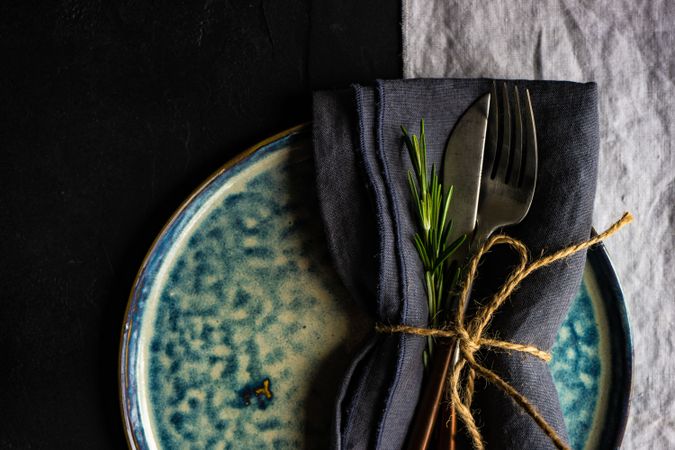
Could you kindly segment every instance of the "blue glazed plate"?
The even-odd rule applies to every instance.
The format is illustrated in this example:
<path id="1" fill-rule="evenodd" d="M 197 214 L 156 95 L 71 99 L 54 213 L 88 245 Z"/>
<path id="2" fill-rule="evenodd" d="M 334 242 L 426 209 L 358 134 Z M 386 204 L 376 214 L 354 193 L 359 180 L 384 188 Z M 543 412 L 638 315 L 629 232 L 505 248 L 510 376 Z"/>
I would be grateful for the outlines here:
<path id="1" fill-rule="evenodd" d="M 315 197 L 309 131 L 301 125 L 253 147 L 213 175 L 179 208 L 159 235 L 145 259 L 132 290 L 123 327 L 120 357 L 120 394 L 126 434 L 131 449 L 186 448 L 327 448 L 333 400 L 342 375 L 363 337 L 374 325 L 351 304 L 330 264 L 322 232 Z M 573 449 L 618 448 L 625 424 L 631 378 L 632 356 L 629 326 L 621 290 L 603 246 L 590 250 L 582 287 L 558 335 L 550 366 L 558 389 Z"/>

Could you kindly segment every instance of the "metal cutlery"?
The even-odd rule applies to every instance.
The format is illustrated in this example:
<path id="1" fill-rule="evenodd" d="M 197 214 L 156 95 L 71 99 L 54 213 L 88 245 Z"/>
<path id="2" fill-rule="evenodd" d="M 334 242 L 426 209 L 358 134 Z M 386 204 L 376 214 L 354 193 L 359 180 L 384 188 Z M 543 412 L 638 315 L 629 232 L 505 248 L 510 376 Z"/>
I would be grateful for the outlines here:
<path id="1" fill-rule="evenodd" d="M 521 222 L 529 211 L 536 187 L 538 156 L 536 129 L 529 90 L 525 89 L 525 99 L 522 103 L 517 85 L 513 87 L 513 106 L 514 120 L 512 124 L 511 115 L 510 88 L 505 81 L 501 91 L 501 108 L 500 108 L 496 82 L 493 82 L 488 126 L 476 227 L 470 246 L 469 255 L 474 254 L 496 229 Z M 454 448 L 456 427 L 455 423 L 456 419 L 453 413 L 451 429 L 444 433 L 440 431 L 439 448 Z M 452 366 L 456 364 L 459 358 L 459 349 L 455 345 Z"/>
<path id="2" fill-rule="evenodd" d="M 538 158 L 537 152 L 536 129 L 529 90 L 525 89 L 525 100 L 521 102 L 518 87 L 514 86 L 513 91 L 515 120 L 512 125 L 508 83 L 504 83 L 502 91 L 502 106 L 499 110 L 496 82 L 492 84 L 491 111 L 488 128 L 477 218 L 476 230 L 472 244 L 472 249 L 477 249 L 497 228 L 518 223 L 524 219 L 530 209 L 536 186 Z M 501 146 L 498 145 L 500 132 L 502 136 Z"/>
<path id="3" fill-rule="evenodd" d="M 443 178 L 443 186 L 453 186 L 453 198 L 458 199 L 450 203 L 449 216 L 453 218 L 452 228 L 447 242 L 451 242 L 463 235 L 472 236 L 476 224 L 485 139 L 487 130 L 490 94 L 486 93 L 466 110 L 455 126 L 449 138 L 444 157 Z M 425 449 L 430 442 L 443 392 L 446 376 L 452 357 L 453 346 L 448 341 L 440 341 L 434 350 L 431 367 L 408 439 L 408 449 Z M 468 246 L 464 245 L 457 250 L 452 257 L 461 260 L 465 258 Z"/>
<path id="4" fill-rule="evenodd" d="M 479 175 L 474 172 L 458 172 L 456 163 L 467 157 L 467 152 L 449 145 L 454 141 L 452 135 L 446 150 L 444 166 L 444 184 L 479 182 L 479 195 L 465 199 L 455 189 L 460 205 L 449 217 L 463 220 L 463 226 L 455 231 L 460 234 L 474 232 L 469 246 L 464 246 L 465 252 L 460 257 L 460 261 L 475 252 L 497 228 L 518 223 L 527 215 L 533 198 L 537 175 L 537 152 L 536 129 L 529 90 L 525 90 L 525 98 L 522 102 L 517 86 L 513 88 L 513 108 L 510 99 L 510 87 L 504 82 L 501 91 L 501 106 L 497 86 L 494 81 L 491 92 L 475 102 L 487 116 L 487 130 L 483 129 L 485 140 L 481 139 L 480 122 L 475 123 L 473 132 L 464 131 L 468 140 L 470 135 L 483 148 L 482 167 Z M 423 392 L 408 443 L 408 449 L 426 449 L 429 445 L 436 420 L 445 423 L 450 419 L 451 427 L 438 426 L 438 449 L 453 449 L 455 440 L 455 416 L 449 417 L 446 409 L 438 410 L 445 388 L 446 374 L 459 358 L 458 347 L 453 343 L 446 342 L 437 346 L 428 380 Z M 468 147 L 468 157 L 473 159 L 477 143 Z M 476 227 L 468 225 L 474 218 Z M 490 102 L 487 108 L 483 103 L 486 99 Z M 513 123 L 511 117 L 512 108 L 514 117 Z"/>

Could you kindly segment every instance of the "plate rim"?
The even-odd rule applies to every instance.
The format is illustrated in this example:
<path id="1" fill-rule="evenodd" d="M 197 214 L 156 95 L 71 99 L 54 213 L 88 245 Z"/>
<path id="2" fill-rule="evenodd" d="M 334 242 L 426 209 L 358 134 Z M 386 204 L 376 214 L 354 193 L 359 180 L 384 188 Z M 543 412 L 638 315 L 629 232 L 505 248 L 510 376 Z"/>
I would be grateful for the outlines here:
<path id="1" fill-rule="evenodd" d="M 129 411 L 131 407 L 128 394 L 129 382 L 129 346 L 132 333 L 132 314 L 137 306 L 137 298 L 136 294 L 151 257 L 155 252 L 159 243 L 176 220 L 192 202 L 201 193 L 219 177 L 264 147 L 285 138 L 308 131 L 311 123 L 305 122 L 277 133 L 247 148 L 230 159 L 217 169 L 195 188 L 181 203 L 165 222 L 148 249 L 136 274 L 129 293 L 122 322 L 118 352 L 117 376 L 118 380 L 118 403 L 123 423 L 126 441 L 129 448 L 134 449 L 142 448 L 137 439 L 136 431 L 132 422 Z"/>
<path id="2" fill-rule="evenodd" d="M 592 269 L 601 291 L 601 302 L 608 320 L 619 320 L 620 338 L 610 333 L 611 346 L 618 344 L 616 351 L 611 351 L 610 358 L 612 368 L 620 364 L 622 371 L 612 370 L 609 398 L 612 403 L 607 410 L 611 412 L 614 408 L 618 409 L 619 414 L 610 415 L 605 421 L 599 442 L 600 448 L 619 449 L 622 443 L 630 412 L 630 404 L 633 388 L 634 350 L 632 332 L 630 322 L 630 315 L 621 284 L 605 244 L 601 241 L 589 249 L 587 259 Z"/>
<path id="3" fill-rule="evenodd" d="M 193 201 L 198 196 L 219 177 L 263 148 L 282 139 L 305 133 L 311 129 L 311 122 L 305 122 L 277 133 L 247 148 L 224 163 L 194 189 L 181 203 L 165 222 L 153 241 L 145 255 L 132 283 L 122 322 L 118 355 L 118 400 L 127 444 L 130 449 L 142 449 L 137 437 L 138 430 L 131 419 L 129 389 L 130 385 L 129 374 L 129 354 L 130 342 L 133 330 L 132 324 L 138 298 L 136 294 L 148 266 L 150 259 L 157 249 L 160 242 L 167 234 L 169 229 Z M 610 448 L 619 448 L 622 441 L 628 419 L 632 394 L 633 352 L 633 342 L 628 310 L 621 284 L 605 245 L 601 242 L 588 250 L 588 261 L 594 272 L 595 276 L 603 279 L 603 304 L 606 314 L 613 309 L 619 320 L 622 337 L 620 341 L 623 364 L 623 378 L 618 386 L 613 389 L 612 395 L 618 395 L 617 405 L 621 413 L 603 428 L 600 445 Z"/>

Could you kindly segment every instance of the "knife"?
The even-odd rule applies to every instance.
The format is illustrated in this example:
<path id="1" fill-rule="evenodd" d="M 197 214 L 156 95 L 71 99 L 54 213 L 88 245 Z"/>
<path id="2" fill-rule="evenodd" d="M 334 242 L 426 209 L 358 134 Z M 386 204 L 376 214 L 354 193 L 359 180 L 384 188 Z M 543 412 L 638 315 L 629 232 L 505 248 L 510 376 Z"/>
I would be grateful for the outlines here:
<path id="1" fill-rule="evenodd" d="M 443 184 L 447 190 L 453 185 L 453 197 L 449 210 L 449 217 L 454 221 L 447 242 L 452 242 L 465 233 L 469 238 L 475 227 L 480 189 L 481 174 L 490 100 L 490 94 L 486 93 L 470 106 L 458 121 L 449 138 L 445 152 L 443 166 Z M 412 450 L 425 450 L 430 443 L 445 386 L 446 376 L 453 358 L 455 345 L 442 340 L 435 349 L 432 360 L 431 369 L 418 406 L 411 431 L 409 435 L 407 449 Z M 453 256 L 457 261 L 462 261 L 468 255 L 468 246 L 463 244 Z"/>
<path id="2" fill-rule="evenodd" d="M 453 198 L 450 204 L 448 217 L 452 218 L 453 226 L 448 238 L 448 242 L 452 242 L 463 234 L 469 237 L 475 228 L 480 190 L 482 168 L 491 93 L 486 93 L 481 97 L 465 112 L 456 125 L 448 141 L 445 152 L 443 166 L 443 186 L 447 189 L 453 186 Z M 468 246 L 464 245 L 459 249 L 465 249 L 464 257 L 468 252 Z"/>

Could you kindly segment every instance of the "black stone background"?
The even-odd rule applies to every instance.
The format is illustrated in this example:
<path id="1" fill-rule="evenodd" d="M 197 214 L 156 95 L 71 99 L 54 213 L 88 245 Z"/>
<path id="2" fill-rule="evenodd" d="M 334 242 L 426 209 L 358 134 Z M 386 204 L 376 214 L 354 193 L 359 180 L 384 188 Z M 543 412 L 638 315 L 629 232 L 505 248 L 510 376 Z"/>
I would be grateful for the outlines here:
<path id="1" fill-rule="evenodd" d="M 0 449 L 75 448 L 101 449 L 125 447 L 119 410 L 116 372 L 119 335 L 128 293 L 143 257 L 168 217 L 200 182 L 238 152 L 272 134 L 311 118 L 311 90 L 400 76 L 400 2 L 388 0 L 283 1 L 279 0 L 170 2 L 107 0 L 65 0 L 40 3 L 22 0 L 0 2 L 0 298 Z"/>

